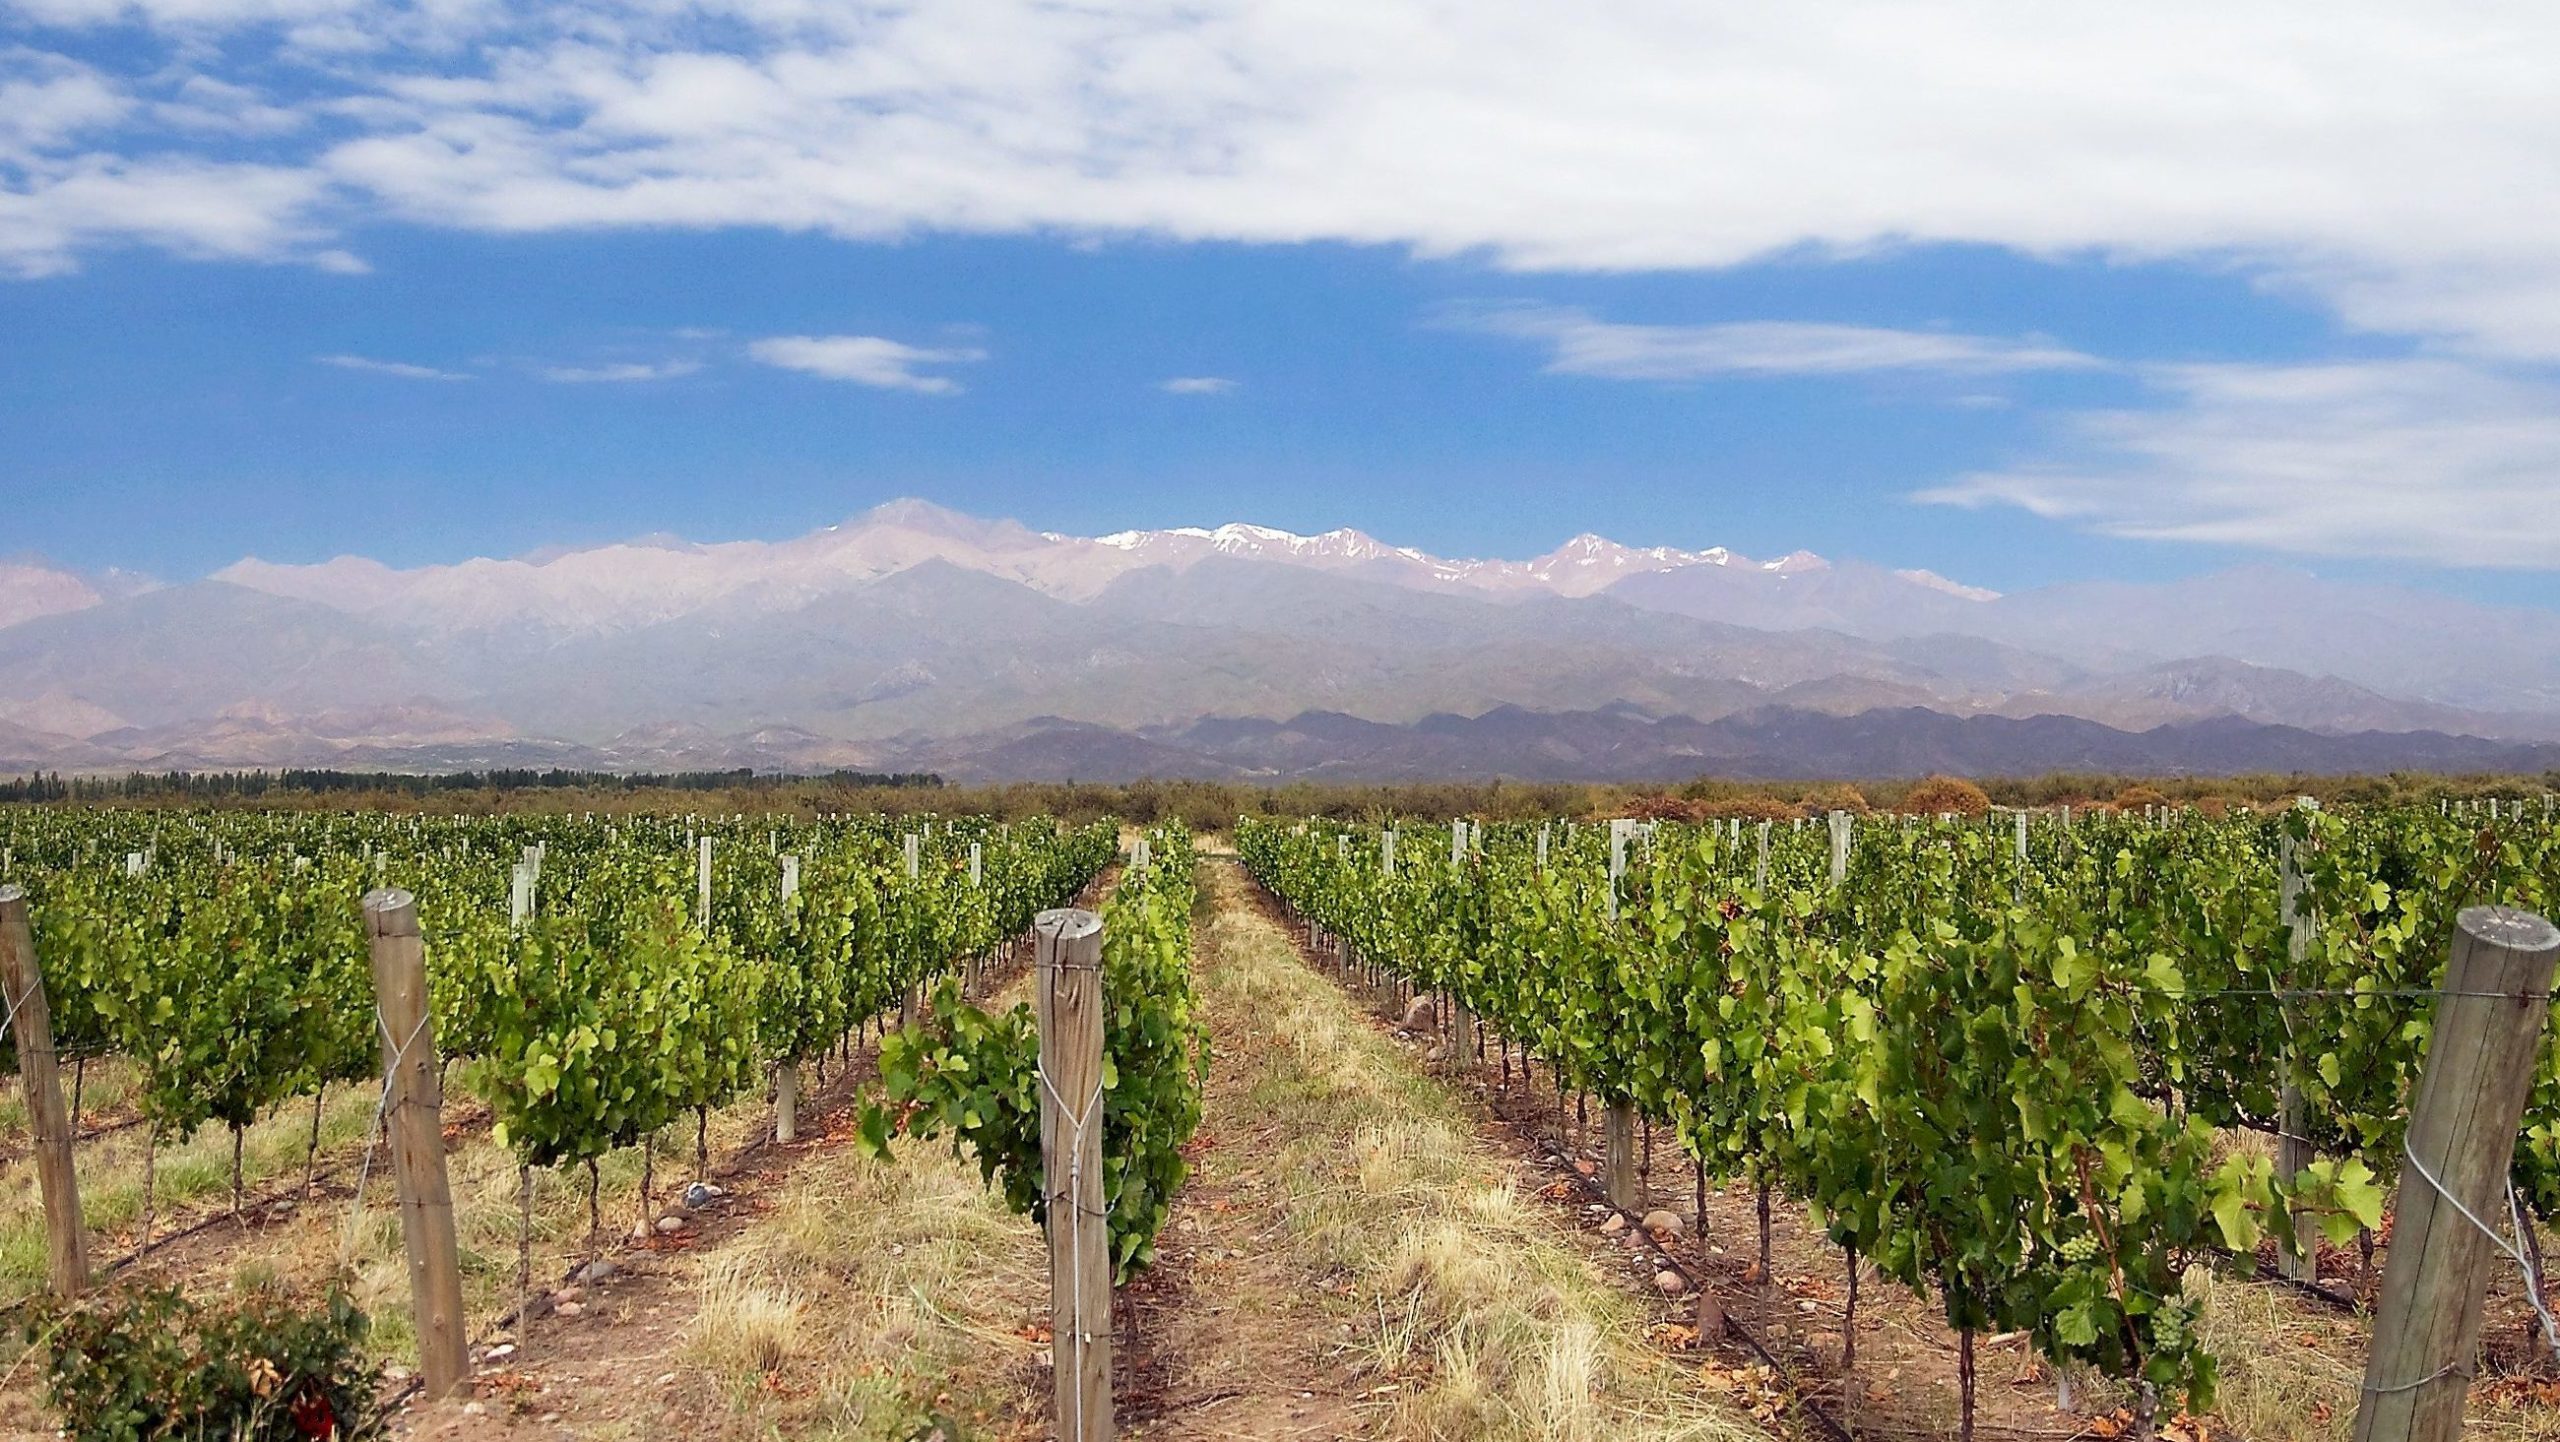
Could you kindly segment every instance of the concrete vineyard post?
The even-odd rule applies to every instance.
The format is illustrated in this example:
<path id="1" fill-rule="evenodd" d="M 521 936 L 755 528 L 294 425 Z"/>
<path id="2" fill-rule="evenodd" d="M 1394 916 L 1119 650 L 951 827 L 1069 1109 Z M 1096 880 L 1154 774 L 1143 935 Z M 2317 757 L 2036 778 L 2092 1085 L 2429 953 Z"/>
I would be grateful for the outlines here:
<path id="1" fill-rule="evenodd" d="M 712 892 L 712 865 L 713 839 L 705 834 L 699 839 L 697 887 L 699 927 L 707 936 L 711 926 Z"/>
<path id="2" fill-rule="evenodd" d="M 1613 819 L 1610 823 L 1608 850 L 1608 867 L 1607 916 L 1613 921 L 1617 918 L 1619 906 L 1619 886 L 1625 871 L 1627 845 L 1634 823 L 1626 819 Z"/>
<path id="3" fill-rule="evenodd" d="M 1470 1067 L 1474 1056 L 1475 1019 L 1471 1010 L 1456 989 L 1452 988 L 1450 995 L 1451 1026 L 1443 1044 L 1447 1064 L 1454 1070 L 1465 1071 Z M 1470 823 L 1461 819 L 1453 822 L 1451 842 L 1451 865 L 1463 885 L 1465 861 L 1470 841 Z"/>
<path id="4" fill-rule="evenodd" d="M 797 1113 L 799 1077 L 797 1064 L 787 1059 L 778 1063 L 774 1081 L 775 1141 L 781 1144 L 791 1144 L 797 1142 Z"/>
<path id="5" fill-rule="evenodd" d="M 1061 1442 L 1101 1442 L 1114 1436 L 1111 1389 L 1110 1248 L 1103 1171 L 1103 1063 L 1102 919 L 1090 910 L 1055 908 L 1037 917 L 1037 1017 L 1042 1088 L 1042 1140 L 1052 1300 L 1052 1342 L 1057 1435 Z"/>
<path id="6" fill-rule="evenodd" d="M 36 1159 L 45 1220 L 48 1286 L 56 1296 L 68 1299 L 86 1290 L 91 1280 L 72 1152 L 73 1136 L 63 1096 L 51 1032 L 49 1008 L 34 947 L 25 891 L 15 886 L 0 886 L 0 1006 L 11 1014 L 21 1083 Z"/>
<path id="7" fill-rule="evenodd" d="M 800 1079 L 797 1062 L 786 1058 L 778 1062 L 774 1083 L 775 1141 L 788 1145 L 797 1141 L 797 1109 Z M 780 898 L 787 905 L 797 897 L 800 881 L 800 861 L 796 855 L 780 855 Z"/>
<path id="8" fill-rule="evenodd" d="M 441 1084 L 421 933 L 414 898 L 403 890 L 378 890 L 363 899 L 386 1083 L 384 1122 L 389 1136 L 425 1394 L 431 1401 L 454 1393 L 469 1374 L 456 1228 L 441 1125 Z"/>
<path id="9" fill-rule="evenodd" d="M 2472 907 L 2460 913 L 2420 1076 L 2410 1106 L 2403 1171 L 2394 1201 L 2394 1227 L 2354 1434 L 2355 1442 L 2450 1442 L 2460 1435 L 2489 1268 L 2505 1244 L 2481 1226 L 2503 1227 L 2515 1216 L 2506 1193 L 2512 1156 L 2542 1039 L 2560 932 L 2542 916 L 2501 907 Z"/>
<path id="10" fill-rule="evenodd" d="M 1829 880 L 1832 887 L 1839 887 L 1845 880 L 1853 823 L 1849 811 L 1836 809 L 1828 813 L 1830 852 Z"/>
<path id="11" fill-rule="evenodd" d="M 1757 825 L 1757 854 L 1755 868 L 1755 891 L 1765 894 L 1768 886 L 1770 849 L 1772 822 L 1764 818 Z"/>

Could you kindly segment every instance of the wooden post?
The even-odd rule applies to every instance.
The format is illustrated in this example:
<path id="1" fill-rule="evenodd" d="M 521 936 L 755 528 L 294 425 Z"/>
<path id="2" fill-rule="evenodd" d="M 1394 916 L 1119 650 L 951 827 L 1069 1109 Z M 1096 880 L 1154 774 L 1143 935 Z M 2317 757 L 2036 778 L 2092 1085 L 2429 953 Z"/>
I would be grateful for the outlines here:
<path id="1" fill-rule="evenodd" d="M 2560 930 L 2540 916 L 2504 907 L 2472 907 L 2460 912 L 2423 1067 L 2411 1102 L 2402 1171 L 2374 1336 L 2353 1436 L 2356 1442 L 2450 1442 L 2461 1433 L 2489 1266 L 2505 1243 L 2482 1228 L 2511 1229 L 2514 1217 L 2506 1192 L 2513 1151 L 2542 1038 L 2555 962 L 2560 959 Z"/>
<path id="2" fill-rule="evenodd" d="M 1056 1431 L 1059 1442 L 1105 1442 L 1114 1436 L 1111 1387 L 1110 1250 L 1103 1170 L 1103 1063 L 1102 920 L 1095 912 L 1072 908 L 1043 911 L 1037 918 L 1037 1015 L 1042 1088 L 1042 1140 L 1050 1266 Z"/>
<path id="3" fill-rule="evenodd" d="M 1604 1189 L 1610 1203 L 1624 1210 L 1641 1211 L 1643 1199 L 1639 1193 L 1635 1138 L 1635 1120 L 1632 1102 L 1612 1099 L 1606 1106 L 1604 1116 Z"/>
<path id="4" fill-rule="evenodd" d="M 389 1135 L 426 1398 L 433 1400 L 455 1393 L 469 1375 L 456 1231 L 441 1125 L 441 1084 L 421 933 L 414 898 L 404 890 L 378 890 L 363 899 L 387 1087 L 384 1120 Z"/>
<path id="5" fill-rule="evenodd" d="M 778 1064 L 775 1080 L 775 1141 L 790 1145 L 798 1140 L 797 1117 L 800 1079 L 797 1060 L 785 1059 Z M 787 908 L 796 898 L 800 888 L 800 858 L 795 854 L 780 856 L 780 896 Z"/>
<path id="6" fill-rule="evenodd" d="M 2288 1021 L 2279 1106 L 2276 1170 L 2280 1184 L 2289 1188 L 2301 1171 L 2314 1163 L 2316 1156 L 2308 1136 L 2308 1109 L 2295 1075 L 2298 1054 L 2293 1044 L 2290 1002 L 2278 1002 Z M 2279 919 L 2288 925 L 2288 967 L 2284 984 L 2289 990 L 2307 984 L 2303 972 L 2316 940 L 2316 921 L 2303 901 L 2304 883 L 2293 838 L 2288 835 L 2280 841 Z M 2280 1276 L 2296 1281 L 2317 1281 L 2317 1250 L 2310 1231 L 2317 1225 L 2316 1215 L 2298 1210 L 2293 1215 L 2294 1245 L 2277 1247 L 2277 1265 Z M 2313 798 L 2300 797 L 2297 804 L 2303 810 L 2317 809 Z"/>
<path id="7" fill-rule="evenodd" d="M 86 1290 L 91 1280 L 73 1156 L 73 1136 L 62 1093 L 50 1025 L 49 1008 L 34 947 L 25 893 L 17 886 L 0 886 L 0 1007 L 8 1010 L 14 1030 L 21 1083 L 35 1149 L 47 1234 L 48 1285 L 57 1297 L 71 1298 Z"/>

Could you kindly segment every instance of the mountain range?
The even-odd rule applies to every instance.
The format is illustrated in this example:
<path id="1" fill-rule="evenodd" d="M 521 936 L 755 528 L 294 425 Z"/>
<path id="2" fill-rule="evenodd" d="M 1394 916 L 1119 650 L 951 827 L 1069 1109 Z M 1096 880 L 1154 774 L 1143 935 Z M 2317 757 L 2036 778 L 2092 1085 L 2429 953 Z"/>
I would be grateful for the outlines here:
<path id="1" fill-rule="evenodd" d="M 1530 561 L 1446 559 L 1346 529 L 1310 536 L 1243 524 L 1070 537 L 902 500 L 791 541 L 696 544 L 668 537 L 406 569 L 355 556 L 302 565 L 246 559 L 192 583 L 78 574 L 36 561 L 0 562 L 0 771 L 320 765 L 438 770 L 506 765 L 934 769 L 956 776 L 1605 777 L 1888 775 L 1918 772 L 2546 769 L 2560 758 L 2560 615 L 2256 566 L 2165 583 L 2084 583 L 2003 595 L 1934 574 L 1798 553 L 1757 561 L 1724 549 L 1635 548 L 1586 534 Z"/>

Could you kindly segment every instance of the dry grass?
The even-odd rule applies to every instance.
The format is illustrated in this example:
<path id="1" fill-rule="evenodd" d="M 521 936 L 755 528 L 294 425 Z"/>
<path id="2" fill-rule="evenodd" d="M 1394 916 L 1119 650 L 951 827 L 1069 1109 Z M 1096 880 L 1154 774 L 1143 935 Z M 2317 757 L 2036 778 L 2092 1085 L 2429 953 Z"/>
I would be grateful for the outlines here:
<path id="1" fill-rule="evenodd" d="M 228 1129 L 215 1124 L 182 1142 L 161 1141 L 154 1161 L 147 1131 L 138 1127 L 81 1143 L 74 1152 L 84 1218 L 91 1232 L 93 1260 L 102 1261 L 130 1249 L 137 1239 L 145 1203 L 146 1168 L 150 1170 L 156 1234 L 162 1235 L 212 1210 L 228 1209 L 232 1139 Z M 32 1158 L 21 1157 L 0 1168 L 0 1301 L 13 1300 L 43 1285 L 44 1241 L 41 1200 Z M 287 1186 L 304 1171 L 311 1133 L 311 1101 L 303 1098 L 247 1129 L 242 1140 L 243 1185 L 252 1193 Z M 341 1086 L 327 1096 L 321 1118 L 321 1153 L 323 1164 L 355 1151 L 372 1122 L 375 1097 L 363 1088 Z"/>
<path id="2" fill-rule="evenodd" d="M 1602 1439 L 1730 1438 L 1761 1435 L 1640 1340 L 1650 1306 L 1610 1284 L 1561 1241 L 1479 1137 L 1460 1101 L 1369 1025 L 1336 986 L 1303 966 L 1281 931 L 1250 908 L 1233 867 L 1215 867 L 1211 880 L 1219 910 L 1205 937 L 1203 986 L 1213 1015 L 1226 1020 L 1219 1063 L 1249 1070 L 1249 1100 L 1271 1132 L 1255 1145 L 1279 1149 L 1271 1166 L 1287 1226 L 1276 1240 L 1307 1274 L 1340 1278 L 1373 1314 L 1359 1333 L 1371 1372 L 1405 1384 L 1376 1429 L 1391 1438 L 1598 1442 Z"/>
<path id="3" fill-rule="evenodd" d="M 750 1257 L 729 1256 L 707 1267 L 699 1291 L 699 1308 L 684 1340 L 688 1355 L 714 1373 L 742 1387 L 779 1373 L 805 1350 L 804 1305 L 793 1288 L 772 1283 Z"/>
<path id="4" fill-rule="evenodd" d="M 816 1438 L 905 1439 L 943 1416 L 982 1424 L 1014 1414 L 1038 1345 L 1028 1331 L 1045 1306 L 1045 1255 L 1036 1226 L 1008 1213 L 970 1166 L 931 1145 L 910 1150 L 885 1166 L 843 1149 L 813 1157 L 794 1177 L 773 1211 L 700 1266 L 696 1313 L 680 1352 L 726 1399 L 728 1433 Z"/>
<path id="5" fill-rule="evenodd" d="M 2214 1412 L 2233 1434 L 2259 1442 L 2341 1442 L 2350 1437 L 2370 1338 L 2370 1319 L 2316 1308 L 2271 1285 L 2217 1278 L 2209 1281 L 2199 1272 L 2190 1285 L 2201 1287 L 2207 1297 L 2199 1336 L 2220 1360 L 2221 1382 Z M 2474 1386 L 2464 1435 L 2529 1442 L 2560 1442 L 2560 1409 L 2510 1392 L 2493 1380 Z"/>

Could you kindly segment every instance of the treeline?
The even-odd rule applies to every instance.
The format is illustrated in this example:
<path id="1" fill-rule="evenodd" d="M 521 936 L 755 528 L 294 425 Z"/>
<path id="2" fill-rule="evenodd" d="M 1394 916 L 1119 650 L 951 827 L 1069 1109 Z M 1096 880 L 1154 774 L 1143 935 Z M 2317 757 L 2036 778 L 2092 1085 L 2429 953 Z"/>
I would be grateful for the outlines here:
<path id="1" fill-rule="evenodd" d="M 0 780 L 0 802 L 132 802 L 173 801 L 195 804 L 247 798 L 266 802 L 360 794 L 418 798 L 442 795 L 572 791 L 602 793 L 767 793 L 814 784 L 863 789 L 913 790 L 942 788 L 943 778 L 930 773 L 878 773 L 841 771 L 814 778 L 758 773 L 750 769 L 665 773 L 620 773 L 559 769 L 503 769 L 430 774 L 287 768 L 279 771 L 133 773 L 120 776 L 73 776 L 50 773 Z"/>
<path id="2" fill-rule="evenodd" d="M 969 814 L 1014 821 L 1051 817 L 1076 825 L 1111 817 L 1141 826 L 1177 819 L 1196 832 L 1226 831 L 1238 816 L 1319 817 L 1348 821 L 1644 816 L 1666 819 L 1777 818 L 1841 809 L 1975 812 L 1985 807 L 2197 805 L 2209 811 L 2314 796 L 2326 804 L 2434 804 L 2437 800 L 2535 797 L 2560 789 L 2560 775 L 2439 775 L 2410 772 L 2371 776 L 2265 774 L 2206 778 L 2072 773 L 1966 781 L 1943 777 L 1750 783 L 1709 777 L 1678 784 L 1485 781 L 1267 784 L 1204 780 L 950 784 L 933 775 L 842 772 L 821 776 L 789 776 L 740 770 L 649 775 L 550 770 L 424 775 L 287 770 L 0 780 L 0 801 L 425 812 L 430 814 L 771 812 L 809 818 L 827 814 Z"/>

